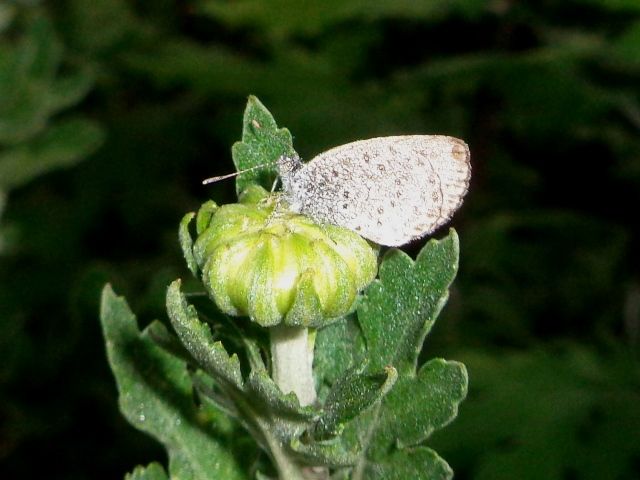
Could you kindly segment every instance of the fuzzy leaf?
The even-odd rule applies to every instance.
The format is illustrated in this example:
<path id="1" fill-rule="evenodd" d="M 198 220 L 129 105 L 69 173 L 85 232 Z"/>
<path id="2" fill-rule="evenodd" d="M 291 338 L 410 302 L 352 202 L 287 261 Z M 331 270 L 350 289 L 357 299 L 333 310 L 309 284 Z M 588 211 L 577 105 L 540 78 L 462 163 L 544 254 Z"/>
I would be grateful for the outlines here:
<path id="1" fill-rule="evenodd" d="M 247 386 L 249 394 L 254 394 L 256 398 L 264 402 L 265 406 L 271 410 L 274 415 L 293 419 L 310 421 L 317 417 L 317 413 L 312 407 L 301 407 L 297 397 L 294 393 L 284 394 L 278 387 L 265 370 L 259 370 L 253 369 L 250 374 L 248 379 Z"/>
<path id="2" fill-rule="evenodd" d="M 457 416 L 458 404 L 464 399 L 467 389 L 467 375 L 465 367 L 457 362 L 448 362 L 442 359 L 432 359 L 420 368 L 417 377 L 405 376 L 399 381 L 385 399 L 384 411 L 393 412 L 393 415 L 381 415 L 374 441 L 383 449 L 396 439 L 405 446 L 415 445 L 427 439 L 433 431 L 445 425 Z"/>
<path id="3" fill-rule="evenodd" d="M 158 320 L 153 320 L 144 330 L 144 335 L 149 337 L 157 345 L 163 348 L 164 350 L 178 358 L 183 360 L 188 363 L 192 360 L 191 357 L 187 351 L 174 335 L 170 332 L 164 324 Z"/>
<path id="4" fill-rule="evenodd" d="M 332 385 L 349 369 L 363 361 L 366 350 L 360 329 L 351 315 L 333 323 L 319 330 L 316 336 L 314 358 L 314 370 L 319 386 L 319 394 L 322 398 L 323 390 Z"/>
<path id="5" fill-rule="evenodd" d="M 360 478 L 370 480 L 447 480 L 453 478 L 453 472 L 447 463 L 443 460 L 431 449 L 424 447 L 420 447 L 413 449 L 396 451 L 375 464 L 369 464 L 365 467 L 363 476 L 359 472 L 351 478 L 355 480 Z"/>
<path id="6" fill-rule="evenodd" d="M 449 286 L 455 277 L 458 259 L 458 243 L 456 234 L 452 229 L 449 236 L 440 241 L 430 240 L 418 255 L 415 262 L 402 252 L 393 250 L 385 256 L 380 268 L 380 279 L 369 287 L 358 309 L 358 316 L 368 348 L 367 355 L 371 369 L 386 365 L 397 366 L 399 377 L 397 383 L 377 407 L 346 424 L 344 436 L 346 441 L 361 446 L 362 453 L 354 469 L 353 480 L 399 478 L 450 478 L 452 473 L 446 462 L 430 449 L 414 446 L 426 440 L 433 431 L 451 421 L 457 414 L 457 407 L 466 394 L 467 375 L 463 365 L 438 359 L 429 361 L 416 373 L 417 357 L 425 337 L 447 299 Z"/>
<path id="7" fill-rule="evenodd" d="M 173 326 L 182 343 L 199 363 L 203 369 L 217 381 L 231 387 L 242 389 L 242 379 L 239 361 L 236 355 L 229 356 L 221 342 L 214 340 L 208 325 L 200 321 L 194 307 L 188 304 L 180 289 L 180 281 L 176 280 L 169 287 L 167 293 L 167 311 Z"/>
<path id="8" fill-rule="evenodd" d="M 274 162 L 282 155 L 295 155 L 290 132 L 284 128 L 279 129 L 272 115 L 256 97 L 250 96 L 244 113 L 242 141 L 234 144 L 232 148 L 232 153 L 235 166 L 238 171 L 261 165 L 266 166 L 237 176 L 236 183 L 236 190 L 239 196 L 249 184 L 257 183 L 270 190 L 277 173 Z"/>
<path id="9" fill-rule="evenodd" d="M 381 399 L 391 388 L 397 380 L 397 371 L 392 367 L 388 367 L 381 373 L 375 374 L 356 372 L 351 372 L 344 376 L 334 385 L 327 398 L 324 407 L 324 412 L 314 428 L 314 436 L 320 438 L 338 434 L 343 424 L 352 419 Z"/>
<path id="10" fill-rule="evenodd" d="M 334 467 L 346 467 L 356 464 L 358 457 L 358 452 L 355 450 L 346 450 L 344 443 L 337 440 L 322 441 L 320 442 L 316 441 L 308 443 L 303 443 L 298 439 L 294 439 L 290 446 L 295 453 L 297 458 L 301 461 L 311 465 L 320 465 Z"/>
<path id="11" fill-rule="evenodd" d="M 396 367 L 401 374 L 414 371 L 418 355 L 425 337 L 430 330 L 448 297 L 448 289 L 457 272 L 459 248 L 457 233 L 451 229 L 449 236 L 440 241 L 433 239 L 428 242 L 419 254 L 415 262 L 407 255 L 399 250 L 393 249 L 385 256 L 379 271 L 379 280 L 374 281 L 365 292 L 365 296 L 358 309 L 358 319 L 368 346 L 369 366 L 372 371 L 379 370 L 390 364 Z"/>
<path id="12" fill-rule="evenodd" d="M 120 407 L 123 414 L 133 426 L 153 436 L 165 445 L 169 458 L 169 473 L 172 478 L 200 480 L 206 478 L 247 479 L 240 466 L 212 433 L 207 424 L 202 421 L 192 398 L 192 384 L 184 362 L 167 353 L 139 332 L 135 317 L 123 298 L 116 296 L 110 286 L 106 286 L 102 294 L 101 319 L 107 346 L 107 354 L 118 385 Z M 159 473 L 157 467 L 148 467 L 133 473 L 140 478 L 158 478 Z"/>

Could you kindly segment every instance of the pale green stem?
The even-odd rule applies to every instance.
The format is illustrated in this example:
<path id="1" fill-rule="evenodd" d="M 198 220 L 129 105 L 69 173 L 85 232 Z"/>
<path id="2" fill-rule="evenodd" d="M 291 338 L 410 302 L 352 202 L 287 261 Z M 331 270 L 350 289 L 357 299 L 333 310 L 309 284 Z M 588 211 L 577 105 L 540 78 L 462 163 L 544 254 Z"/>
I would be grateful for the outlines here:
<path id="1" fill-rule="evenodd" d="M 275 382 L 285 394 L 292 392 L 298 397 L 301 406 L 310 406 L 317 400 L 312 368 L 313 364 L 314 343 L 315 335 L 309 333 L 309 329 L 302 327 L 292 327 L 279 325 L 270 328 L 271 342 L 272 375 Z"/>
<path id="2" fill-rule="evenodd" d="M 280 325 L 270 328 L 272 371 L 272 377 L 284 394 L 294 392 L 298 398 L 302 407 L 312 405 L 316 402 L 317 398 L 313 376 L 313 364 L 315 337 L 315 330 L 310 332 L 307 328 Z M 275 458 L 282 480 L 288 480 L 299 472 L 305 480 L 327 480 L 329 476 L 329 469 L 325 467 L 299 466 L 300 470 L 296 470 L 292 465 L 287 463 L 284 458 Z M 284 468 L 290 469 L 291 473 L 287 473 Z"/>

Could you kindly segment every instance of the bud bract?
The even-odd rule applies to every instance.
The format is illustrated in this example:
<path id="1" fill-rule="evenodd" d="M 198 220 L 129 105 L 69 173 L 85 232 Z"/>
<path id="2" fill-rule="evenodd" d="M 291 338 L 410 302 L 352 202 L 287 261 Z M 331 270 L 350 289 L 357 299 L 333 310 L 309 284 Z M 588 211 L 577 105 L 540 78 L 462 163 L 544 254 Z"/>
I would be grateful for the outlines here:
<path id="1" fill-rule="evenodd" d="M 197 238 L 192 249 L 193 257 L 202 273 L 202 279 L 209 293 L 221 310 L 230 315 L 247 315 L 261 326 L 271 326 L 282 323 L 293 326 L 319 327 L 349 312 L 353 307 L 358 293 L 375 278 L 377 271 L 377 248 L 352 231 L 332 225 L 318 225 L 308 217 L 289 211 L 278 194 L 270 194 L 261 187 L 251 186 L 245 192 L 238 203 L 219 207 L 211 201 L 203 205 L 196 217 Z"/>

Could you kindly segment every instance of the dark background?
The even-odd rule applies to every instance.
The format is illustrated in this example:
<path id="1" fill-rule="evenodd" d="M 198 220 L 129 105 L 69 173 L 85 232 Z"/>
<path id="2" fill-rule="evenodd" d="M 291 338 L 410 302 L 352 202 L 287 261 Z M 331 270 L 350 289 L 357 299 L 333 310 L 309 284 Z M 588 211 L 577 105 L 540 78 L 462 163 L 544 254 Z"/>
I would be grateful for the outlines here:
<path id="1" fill-rule="evenodd" d="M 640 188 L 640 2 L 634 0 L 530 1 L 489 0 L 376 1 L 210 0 L 65 0 L 42 2 L 0 2 L 0 198 L 7 198 L 0 225 L 0 474 L 1 478 L 117 479 L 138 464 L 166 458 L 157 444 L 128 425 L 118 412 L 116 387 L 106 361 L 98 319 L 99 292 L 106 281 L 127 298 L 143 325 L 164 315 L 164 291 L 171 279 L 188 276 L 177 240 L 178 220 L 210 197 L 220 203 L 234 201 L 233 180 L 205 188 L 199 182 L 206 177 L 233 171 L 229 147 L 240 138 L 242 113 L 248 94 L 256 94 L 293 136 L 296 150 L 307 159 L 327 148 L 361 138 L 395 134 L 447 134 L 466 139 L 472 151 L 473 177 L 469 195 L 452 222 L 461 236 L 461 267 L 449 302 L 425 346 L 424 357 L 443 356 L 465 362 L 470 373 L 470 392 L 457 420 L 428 441 L 452 465 L 458 479 L 636 479 L 640 470 L 640 372 L 637 353 L 640 336 L 639 220 Z M 420 245 L 405 248 L 414 255 Z"/>

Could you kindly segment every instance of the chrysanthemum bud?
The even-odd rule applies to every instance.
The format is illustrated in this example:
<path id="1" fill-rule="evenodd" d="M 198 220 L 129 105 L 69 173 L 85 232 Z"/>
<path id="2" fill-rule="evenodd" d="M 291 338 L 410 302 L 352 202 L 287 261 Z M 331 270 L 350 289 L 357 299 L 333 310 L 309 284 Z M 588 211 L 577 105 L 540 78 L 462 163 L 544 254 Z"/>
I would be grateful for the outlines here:
<path id="1" fill-rule="evenodd" d="M 349 312 L 353 307 L 357 293 L 374 279 L 377 269 L 377 249 L 352 231 L 331 225 L 318 225 L 309 218 L 286 210 L 286 205 L 260 187 L 249 187 L 238 203 L 218 207 L 212 202 L 205 204 L 198 213 L 196 222 L 198 237 L 193 247 L 193 258 L 202 272 L 202 279 L 210 294 L 221 310 L 230 315 L 247 315 L 263 327 L 279 324 L 319 327 Z"/>

